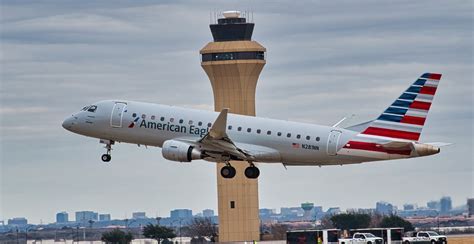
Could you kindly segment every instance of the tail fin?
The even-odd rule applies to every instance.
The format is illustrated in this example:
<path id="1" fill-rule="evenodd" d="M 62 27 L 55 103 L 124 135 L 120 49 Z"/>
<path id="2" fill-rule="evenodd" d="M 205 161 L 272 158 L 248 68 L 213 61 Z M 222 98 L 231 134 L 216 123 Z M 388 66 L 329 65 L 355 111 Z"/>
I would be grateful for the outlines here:
<path id="1" fill-rule="evenodd" d="M 393 103 L 375 120 L 360 134 L 393 138 L 411 141 L 418 141 L 429 110 L 439 82 L 442 74 L 426 73 L 420 77 Z"/>

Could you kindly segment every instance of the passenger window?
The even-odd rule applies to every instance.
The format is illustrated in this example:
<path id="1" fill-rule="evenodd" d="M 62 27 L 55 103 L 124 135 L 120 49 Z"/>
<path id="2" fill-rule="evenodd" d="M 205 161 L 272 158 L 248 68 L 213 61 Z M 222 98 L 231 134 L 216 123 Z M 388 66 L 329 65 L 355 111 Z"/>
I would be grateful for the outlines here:
<path id="1" fill-rule="evenodd" d="M 242 129 L 242 127 L 238 127 L 238 131 L 241 131 Z"/>
<path id="2" fill-rule="evenodd" d="M 143 118 L 141 119 L 143 119 L 147 118 L 146 117 L 145 113 L 144 115 L 143 113 L 141 117 Z"/>
<path id="3" fill-rule="evenodd" d="M 282 135 L 282 132 L 278 132 L 277 135 L 280 136 Z"/>
<path id="4" fill-rule="evenodd" d="M 134 118 L 138 115 L 135 113 L 133 113 L 132 116 Z"/>
<path id="5" fill-rule="evenodd" d="M 211 125 L 213 124 L 209 122 L 207 125 L 209 127 L 213 126 Z"/>
<path id="6" fill-rule="evenodd" d="M 198 122 L 198 126 L 202 126 L 203 123 L 200 121 Z"/>
<path id="7" fill-rule="evenodd" d="M 179 122 L 181 124 L 185 121 L 182 119 L 180 119 Z"/>
<path id="8" fill-rule="evenodd" d="M 87 110 L 89 112 L 95 112 L 97 108 L 97 106 L 93 105 L 94 106 L 90 106 Z"/>
<path id="9" fill-rule="evenodd" d="M 193 121 L 191 120 L 189 120 L 189 125 L 192 125 L 193 123 Z"/>
<path id="10" fill-rule="evenodd" d="M 170 118 L 170 122 L 174 122 L 174 118 Z"/>
<path id="11" fill-rule="evenodd" d="M 155 116 L 153 114 L 151 117 L 151 120 L 155 120 Z"/>
<path id="12" fill-rule="evenodd" d="M 306 140 L 310 140 L 310 136 L 306 136 Z"/>
<path id="13" fill-rule="evenodd" d="M 287 133 L 287 137 L 290 138 L 291 137 L 291 133 Z"/>
<path id="14" fill-rule="evenodd" d="M 160 120 L 163 121 L 166 119 L 163 117 L 161 117 Z"/>
<path id="15" fill-rule="evenodd" d="M 316 141 L 320 141 L 320 137 L 316 137 Z"/>
<path id="16" fill-rule="evenodd" d="M 251 132 L 251 128 L 248 128 L 247 131 L 248 132 L 250 133 Z"/>
<path id="17" fill-rule="evenodd" d="M 297 134 L 296 138 L 299 139 L 301 138 L 301 135 L 299 134 Z"/>
<path id="18" fill-rule="evenodd" d="M 269 131 L 271 130 L 267 131 L 267 135 L 271 135 L 271 131 Z"/>
<path id="19" fill-rule="evenodd" d="M 232 130 L 232 126 L 230 124 L 228 127 L 228 130 Z"/>
<path id="20" fill-rule="evenodd" d="M 257 134 L 260 134 L 261 132 L 261 130 L 259 129 L 257 129 Z"/>

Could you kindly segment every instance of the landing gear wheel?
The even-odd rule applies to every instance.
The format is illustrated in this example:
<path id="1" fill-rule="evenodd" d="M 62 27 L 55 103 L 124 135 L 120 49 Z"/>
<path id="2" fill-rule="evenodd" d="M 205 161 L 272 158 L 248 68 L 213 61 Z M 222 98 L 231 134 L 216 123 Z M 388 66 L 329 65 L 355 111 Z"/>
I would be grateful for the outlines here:
<path id="1" fill-rule="evenodd" d="M 250 166 L 246 168 L 244 174 L 245 172 L 245 176 L 250 179 L 255 179 L 259 177 L 260 173 L 260 172 L 258 168 L 254 166 Z"/>
<path id="2" fill-rule="evenodd" d="M 101 157 L 102 161 L 105 162 L 109 162 L 111 159 L 111 155 L 107 154 L 103 154 Z"/>
<path id="3" fill-rule="evenodd" d="M 224 166 L 221 170 L 221 176 L 224 178 L 232 178 L 236 175 L 236 171 L 234 167 L 230 166 Z"/>

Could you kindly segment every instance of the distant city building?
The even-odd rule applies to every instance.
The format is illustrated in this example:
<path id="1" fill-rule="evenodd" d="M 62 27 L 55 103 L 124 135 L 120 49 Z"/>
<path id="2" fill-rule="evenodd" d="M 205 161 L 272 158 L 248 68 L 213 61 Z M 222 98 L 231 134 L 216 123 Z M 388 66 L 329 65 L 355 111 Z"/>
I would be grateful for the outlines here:
<path id="1" fill-rule="evenodd" d="M 331 215 L 336 215 L 341 213 L 341 211 L 339 207 L 330 207 L 332 208 L 328 208 L 328 211 L 327 209 L 326 214 Z"/>
<path id="2" fill-rule="evenodd" d="M 214 210 L 210 209 L 206 209 L 204 210 L 203 211 L 203 217 L 213 217 L 214 215 Z"/>
<path id="3" fill-rule="evenodd" d="M 56 214 L 56 223 L 67 223 L 69 221 L 68 218 L 68 213 L 66 212 L 61 212 Z"/>
<path id="4" fill-rule="evenodd" d="M 419 209 L 411 210 L 406 210 L 398 211 L 397 214 L 398 216 L 403 217 L 435 217 L 438 215 L 438 211 L 435 209 L 421 208 L 417 208 Z"/>
<path id="5" fill-rule="evenodd" d="M 99 214 L 99 221 L 110 221 L 111 219 L 111 215 L 109 214 Z"/>
<path id="6" fill-rule="evenodd" d="M 408 210 L 415 210 L 415 205 L 413 204 L 404 204 L 403 206 L 403 210 L 407 211 Z"/>
<path id="7" fill-rule="evenodd" d="M 304 212 L 304 210 L 300 207 L 282 207 L 280 210 L 282 216 L 303 216 Z"/>
<path id="8" fill-rule="evenodd" d="M 175 209 L 170 212 L 170 218 L 173 219 L 191 219 L 193 217 L 192 212 L 192 210 L 188 209 Z"/>
<path id="9" fill-rule="evenodd" d="M 474 198 L 471 198 L 467 199 L 467 201 L 468 213 L 469 217 L 474 216 Z"/>
<path id="10" fill-rule="evenodd" d="M 446 196 L 440 199 L 440 212 L 443 213 L 448 213 L 452 208 L 452 202 L 450 197 Z"/>
<path id="11" fill-rule="evenodd" d="M 377 212 L 384 215 L 390 215 L 394 213 L 394 207 L 391 203 L 381 201 L 376 203 L 376 212 Z"/>
<path id="12" fill-rule="evenodd" d="M 135 212 L 133 213 L 132 214 L 132 218 L 135 219 L 143 219 L 147 218 L 146 215 L 146 213 L 144 212 Z"/>
<path id="13" fill-rule="evenodd" d="M 75 221 L 78 222 L 86 222 L 90 220 L 97 221 L 98 219 L 98 213 L 91 211 L 77 211 L 79 212 L 75 212 Z"/>
<path id="14" fill-rule="evenodd" d="M 16 217 L 18 218 L 9 219 L 8 221 L 8 225 L 12 225 L 23 226 L 28 224 L 27 219 L 23 217 Z"/>
<path id="15" fill-rule="evenodd" d="M 374 214 L 376 212 L 375 209 L 371 208 L 366 208 L 368 209 L 362 208 L 356 208 L 352 209 L 348 209 L 345 211 L 349 213 L 366 214 Z"/>
<path id="16" fill-rule="evenodd" d="M 438 201 L 431 201 L 427 202 L 427 207 L 430 209 L 439 210 L 440 208 L 440 202 Z"/>

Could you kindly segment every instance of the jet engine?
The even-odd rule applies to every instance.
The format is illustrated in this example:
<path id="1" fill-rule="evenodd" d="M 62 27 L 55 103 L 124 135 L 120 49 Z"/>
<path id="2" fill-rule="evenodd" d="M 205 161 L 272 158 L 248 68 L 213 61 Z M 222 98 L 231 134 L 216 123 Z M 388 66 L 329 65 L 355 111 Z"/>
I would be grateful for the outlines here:
<path id="1" fill-rule="evenodd" d="M 426 156 L 436 154 L 440 152 L 440 148 L 432 145 L 426 144 L 421 144 L 415 143 L 414 146 L 415 152 L 420 156 Z"/>
<path id="2" fill-rule="evenodd" d="M 201 159 L 204 157 L 203 156 L 202 152 L 197 149 L 193 146 L 187 143 L 179 141 L 173 140 L 168 140 L 163 143 L 162 149 L 162 153 L 163 157 L 167 159 L 172 161 L 185 162 L 190 162 L 193 160 Z"/>

